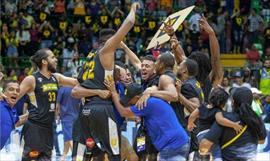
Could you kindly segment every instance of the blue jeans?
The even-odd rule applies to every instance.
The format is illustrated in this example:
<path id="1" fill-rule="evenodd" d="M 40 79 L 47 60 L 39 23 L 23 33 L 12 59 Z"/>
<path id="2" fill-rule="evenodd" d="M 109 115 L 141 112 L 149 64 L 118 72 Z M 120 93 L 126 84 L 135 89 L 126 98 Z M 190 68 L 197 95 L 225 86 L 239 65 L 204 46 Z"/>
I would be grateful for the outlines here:
<path id="1" fill-rule="evenodd" d="M 213 155 L 213 160 L 216 161 L 222 161 L 221 149 L 219 145 L 214 144 L 212 149 L 211 151 L 212 157 Z M 199 143 L 201 140 L 202 140 L 209 130 L 206 130 L 199 132 L 197 136 L 198 140 Z"/>
<path id="2" fill-rule="evenodd" d="M 177 149 L 162 149 L 164 150 L 160 151 L 159 156 L 160 156 L 159 161 L 186 161 L 186 159 L 188 155 L 190 146 L 189 142 L 185 144 L 184 145 Z"/>

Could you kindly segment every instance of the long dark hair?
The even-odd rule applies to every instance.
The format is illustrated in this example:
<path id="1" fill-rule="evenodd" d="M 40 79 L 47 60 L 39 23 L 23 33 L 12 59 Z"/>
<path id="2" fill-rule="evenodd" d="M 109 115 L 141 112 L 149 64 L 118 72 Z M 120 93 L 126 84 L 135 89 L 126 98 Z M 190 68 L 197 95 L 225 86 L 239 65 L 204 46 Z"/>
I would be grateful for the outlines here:
<path id="1" fill-rule="evenodd" d="M 251 106 L 253 98 L 253 96 L 251 90 L 245 87 L 240 87 L 242 88 L 237 88 L 233 94 L 234 107 L 234 111 L 238 114 L 239 114 L 240 118 L 241 121 L 248 126 L 248 129 L 253 137 L 257 140 L 259 140 L 260 137 L 262 132 L 264 131 L 262 128 L 263 123 L 261 119 L 259 117 L 253 110 Z"/>
<path id="2" fill-rule="evenodd" d="M 205 84 L 206 81 L 212 69 L 211 65 L 211 61 L 210 60 L 204 53 L 200 52 L 192 52 L 192 53 L 188 58 L 195 60 L 198 64 L 199 70 L 197 76 L 196 74 L 196 78 L 200 83 Z"/>

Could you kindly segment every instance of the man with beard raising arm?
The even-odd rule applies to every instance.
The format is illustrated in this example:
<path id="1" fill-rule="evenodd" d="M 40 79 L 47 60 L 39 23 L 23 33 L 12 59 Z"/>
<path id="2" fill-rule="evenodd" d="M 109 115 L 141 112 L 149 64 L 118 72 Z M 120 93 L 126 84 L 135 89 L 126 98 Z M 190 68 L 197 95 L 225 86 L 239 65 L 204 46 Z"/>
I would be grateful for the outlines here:
<path id="1" fill-rule="evenodd" d="M 31 61 L 37 66 L 39 70 L 31 76 L 27 76 L 22 82 L 21 81 L 19 98 L 17 100 L 21 98 L 23 95 L 28 94 L 30 99 L 29 111 L 29 115 L 28 120 L 25 124 L 22 131 L 24 138 L 25 142 L 22 161 L 26 161 L 35 159 L 44 160 L 50 160 L 52 152 L 53 146 L 53 129 L 52 124 L 54 120 L 55 113 L 56 99 L 58 88 L 59 85 L 64 86 L 74 86 L 78 83 L 76 79 L 66 77 L 56 72 L 57 63 L 57 59 L 51 50 L 45 48 L 39 50 L 31 57 Z"/>
<path id="2" fill-rule="evenodd" d="M 96 53 L 90 54 L 80 73 L 78 79 L 81 84 L 72 89 L 72 96 L 77 98 L 86 97 L 86 102 L 83 108 L 81 121 L 85 139 L 92 137 L 98 147 L 108 154 L 110 160 L 120 161 L 120 146 L 119 142 L 120 134 L 119 128 L 117 126 L 115 117 L 113 109 L 113 104 L 106 91 L 106 87 L 103 83 L 105 78 L 109 75 L 113 75 L 115 52 L 119 46 L 121 42 L 133 26 L 135 22 L 135 15 L 136 11 L 139 6 L 139 3 L 133 3 L 130 11 L 128 16 L 119 29 L 116 33 L 110 29 L 105 29 L 101 30 L 99 39 L 101 44 L 101 46 Z M 103 94 L 100 94 L 100 91 L 103 91 Z M 93 148 L 92 146 L 87 148 Z"/>

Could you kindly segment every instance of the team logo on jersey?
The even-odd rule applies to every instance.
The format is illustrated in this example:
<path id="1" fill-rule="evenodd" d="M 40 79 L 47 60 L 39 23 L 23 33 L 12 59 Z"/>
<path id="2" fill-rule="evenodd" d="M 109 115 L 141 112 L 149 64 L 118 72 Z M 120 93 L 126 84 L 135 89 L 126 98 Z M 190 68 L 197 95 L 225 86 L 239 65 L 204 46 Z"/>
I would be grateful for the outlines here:
<path id="1" fill-rule="evenodd" d="M 50 110 L 48 111 L 53 112 L 55 111 L 55 103 L 51 103 L 50 106 Z"/>
<path id="2" fill-rule="evenodd" d="M 42 86 L 43 92 L 52 91 L 56 91 L 58 89 L 57 84 L 53 83 L 49 83 L 47 84 L 43 84 Z"/>
<path id="3" fill-rule="evenodd" d="M 89 116 L 91 111 L 91 109 L 86 107 L 85 106 L 82 110 L 82 114 L 85 116 Z"/>
<path id="4" fill-rule="evenodd" d="M 42 82 L 43 79 L 40 77 L 38 79 L 39 82 Z"/>

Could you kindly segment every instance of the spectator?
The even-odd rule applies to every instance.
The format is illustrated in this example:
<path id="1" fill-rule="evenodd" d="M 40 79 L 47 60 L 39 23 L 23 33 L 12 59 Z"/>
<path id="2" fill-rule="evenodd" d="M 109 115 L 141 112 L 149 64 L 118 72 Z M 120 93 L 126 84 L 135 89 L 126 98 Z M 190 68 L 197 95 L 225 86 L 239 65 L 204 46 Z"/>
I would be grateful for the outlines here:
<path id="1" fill-rule="evenodd" d="M 244 24 L 244 18 L 241 14 L 240 10 L 238 10 L 238 11 L 234 13 L 231 17 L 232 21 L 233 34 L 234 42 L 233 49 L 234 53 L 239 53 L 243 51 L 242 48 L 243 39 L 244 33 L 243 34 Z"/>
<path id="2" fill-rule="evenodd" d="M 259 88 L 263 95 L 269 95 L 270 91 L 270 87 L 269 89 L 270 85 L 270 59 L 266 59 L 264 62 L 263 67 L 260 71 L 260 79 Z"/>
<path id="3" fill-rule="evenodd" d="M 251 91 L 253 95 L 253 99 L 252 104 L 251 106 L 254 112 L 260 117 L 262 113 L 262 107 L 263 109 L 262 104 L 262 103 L 260 99 L 262 92 L 260 91 L 256 88 L 252 87 L 251 90 Z"/>
<path id="4" fill-rule="evenodd" d="M 67 66 L 67 70 L 71 73 L 73 78 L 76 78 L 78 75 L 78 71 L 77 73 L 79 66 L 80 68 L 83 64 L 83 62 L 84 61 L 80 60 L 79 54 L 76 52 L 75 52 L 72 57 L 71 60 L 68 61 Z"/>
<path id="5" fill-rule="evenodd" d="M 29 54 L 30 52 L 32 56 L 32 53 L 35 53 L 39 48 L 40 38 L 40 34 L 38 29 L 38 25 L 35 23 L 33 23 L 31 29 L 29 30 L 30 34 L 30 39 L 29 50 Z"/>
<path id="6" fill-rule="evenodd" d="M 72 56 L 76 53 L 75 46 L 75 39 L 73 37 L 69 37 L 67 40 L 66 46 L 63 50 L 63 56 L 62 56 L 64 60 L 63 61 L 63 67 L 65 67 L 66 69 L 67 65 L 67 64 L 70 58 L 72 58 Z"/>
<path id="7" fill-rule="evenodd" d="M 262 60 L 270 59 L 270 46 L 268 47 L 266 47 L 265 51 L 262 56 Z M 269 31 L 270 31 L 270 30 L 269 29 Z"/>
<path id="8" fill-rule="evenodd" d="M 15 33 L 13 30 L 8 37 L 4 37 L 6 46 L 7 48 L 7 56 L 12 60 L 9 62 L 9 66 L 18 67 L 18 47 L 19 43 L 18 38 L 15 37 Z"/>
<path id="9" fill-rule="evenodd" d="M 255 40 L 255 38 L 258 36 L 256 36 L 258 33 L 258 29 L 261 22 L 263 22 L 263 20 L 261 16 L 257 14 L 255 9 L 251 9 L 251 12 L 248 18 L 249 26 L 248 25 L 249 36 L 250 44 L 253 44 Z"/>
<path id="10" fill-rule="evenodd" d="M 30 15 L 25 11 L 24 13 L 23 11 L 23 20 L 24 18 L 27 22 L 26 26 L 25 27 L 26 29 L 30 29 L 33 23 L 35 22 L 33 17 Z"/>
<path id="11" fill-rule="evenodd" d="M 221 84 L 224 89 L 228 94 L 230 89 L 231 88 L 230 83 L 230 81 L 228 77 L 226 76 L 224 76 L 222 82 L 222 84 Z"/>
<path id="12" fill-rule="evenodd" d="M 69 149 L 72 149 L 73 145 L 72 144 L 72 128 L 73 124 L 78 116 L 80 99 L 76 99 L 72 97 L 71 96 L 71 92 L 72 88 L 70 87 L 61 87 L 58 92 L 57 97 L 57 104 L 56 108 L 59 110 L 60 114 L 60 118 L 61 120 L 64 137 L 64 149 L 63 154 L 61 158 L 62 161 L 65 161 L 66 156 L 68 153 Z"/>
<path id="13" fill-rule="evenodd" d="M 190 31 L 191 29 L 193 31 L 194 29 L 194 32 L 200 32 L 199 21 L 199 20 L 201 17 L 199 13 L 198 12 L 198 8 L 195 8 L 194 12 L 195 12 L 190 18 L 188 22 L 189 22 Z"/>
<path id="14" fill-rule="evenodd" d="M 100 3 L 96 0 L 91 0 L 89 5 L 88 8 L 90 9 L 91 13 L 93 16 L 94 17 L 96 18 L 98 15 L 98 13 L 100 9 Z"/>
<path id="15" fill-rule="evenodd" d="M 10 80 L 17 81 L 18 77 L 17 79 L 17 74 L 15 70 L 16 69 L 11 69 L 11 71 L 10 71 L 8 76 L 7 79 L 8 80 Z"/>
<path id="16" fill-rule="evenodd" d="M 232 87 L 236 88 L 240 87 L 244 87 L 251 88 L 251 85 L 249 83 L 245 82 L 244 81 L 244 75 L 243 71 L 239 70 L 234 73 L 235 83 L 233 83 Z"/>
<path id="17" fill-rule="evenodd" d="M 29 75 L 30 69 L 31 68 L 27 67 L 23 70 L 23 73 L 19 76 L 18 80 L 20 84 L 24 78 Z"/>
<path id="18" fill-rule="evenodd" d="M 221 53 L 225 53 L 226 49 L 225 33 L 225 29 L 226 19 L 228 13 L 227 12 L 220 9 L 219 10 L 219 16 L 217 18 L 217 36 L 219 40 Z"/>
<path id="19" fill-rule="evenodd" d="M 264 122 L 266 123 L 270 123 L 270 95 L 267 95 L 263 101 L 264 111 L 265 119 L 264 117 Z M 265 152 L 266 152 L 270 151 L 270 132 L 268 129 L 267 139 L 268 141 L 264 149 L 262 150 Z"/>
<path id="20" fill-rule="evenodd" d="M 55 0 L 54 3 L 54 12 L 56 17 L 58 18 L 62 16 L 64 13 L 65 15 L 65 0 Z"/>
<path id="21" fill-rule="evenodd" d="M 270 22 L 269 20 L 268 25 L 265 29 L 264 32 L 264 40 L 265 38 L 264 46 L 265 48 L 270 47 Z"/>
<path id="22" fill-rule="evenodd" d="M 12 13 L 16 13 L 17 11 L 17 5 L 14 1 L 6 0 L 2 3 L 5 4 L 5 14 L 7 15 L 11 15 Z"/>
<path id="23" fill-rule="evenodd" d="M 250 47 L 252 48 L 246 52 L 246 56 L 248 60 L 249 65 L 250 67 L 255 66 L 260 57 L 260 55 L 257 49 L 254 44 Z"/>
<path id="24" fill-rule="evenodd" d="M 29 53 L 29 43 L 31 39 L 30 38 L 30 34 L 28 29 L 26 29 L 26 26 L 22 25 L 24 26 L 20 26 L 19 28 L 19 32 L 18 30 L 16 34 L 16 38 L 19 42 L 18 51 L 19 51 L 19 55 L 21 56 L 25 56 L 27 55 L 29 56 L 33 53 Z"/>
<path id="25" fill-rule="evenodd" d="M 54 29 L 51 25 L 49 21 L 45 21 L 40 25 L 39 29 L 39 33 L 40 32 L 42 36 L 40 37 L 42 38 L 41 43 L 41 48 L 49 48 L 53 43 L 53 35 Z"/>
<path id="26" fill-rule="evenodd" d="M 74 9 L 74 10 L 73 14 L 75 18 L 74 21 L 76 23 L 78 23 L 79 19 L 81 22 L 82 20 L 81 21 L 82 16 L 86 15 L 86 8 L 84 2 L 84 0 L 75 0 Z"/>

